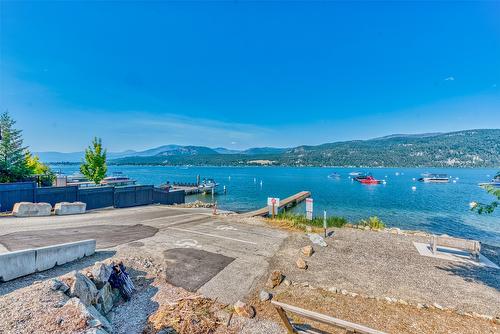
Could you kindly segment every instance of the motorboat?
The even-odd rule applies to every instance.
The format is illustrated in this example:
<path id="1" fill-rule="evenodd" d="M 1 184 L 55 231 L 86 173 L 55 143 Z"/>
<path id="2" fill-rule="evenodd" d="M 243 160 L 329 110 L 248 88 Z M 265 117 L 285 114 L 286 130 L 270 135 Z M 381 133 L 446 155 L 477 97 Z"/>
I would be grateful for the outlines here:
<path id="1" fill-rule="evenodd" d="M 340 178 L 340 174 L 339 174 L 335 172 L 333 173 L 329 175 L 328 174 L 328 178 L 333 179 L 338 179 Z"/>
<path id="2" fill-rule="evenodd" d="M 447 183 L 449 182 L 449 178 L 447 174 L 428 173 L 424 173 L 421 178 L 418 179 L 418 181 L 428 183 Z"/>
<path id="3" fill-rule="evenodd" d="M 352 176 L 359 176 L 365 174 L 362 172 L 350 172 L 349 175 Z"/>
<path id="4" fill-rule="evenodd" d="M 483 187 L 487 186 L 500 187 L 500 174 L 497 174 L 490 182 L 480 183 L 479 182 L 479 186 Z"/>
<path id="5" fill-rule="evenodd" d="M 198 190 L 199 188 L 200 192 L 205 194 L 210 193 L 216 193 L 218 185 L 220 185 L 212 179 L 205 179 L 198 185 Z"/>
<path id="6" fill-rule="evenodd" d="M 379 184 L 383 182 L 380 180 L 375 179 L 372 175 L 361 175 L 354 178 L 354 180 L 363 184 Z"/>
<path id="7" fill-rule="evenodd" d="M 110 186 L 127 186 L 134 185 L 136 184 L 136 180 L 131 179 L 123 174 L 122 172 L 116 172 L 111 176 L 106 177 L 101 181 L 101 185 Z"/>

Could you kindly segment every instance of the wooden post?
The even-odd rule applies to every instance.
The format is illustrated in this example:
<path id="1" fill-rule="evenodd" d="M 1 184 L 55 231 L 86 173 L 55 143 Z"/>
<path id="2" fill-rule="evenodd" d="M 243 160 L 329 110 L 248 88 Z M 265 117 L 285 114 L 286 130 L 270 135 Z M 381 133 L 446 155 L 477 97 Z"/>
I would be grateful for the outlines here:
<path id="1" fill-rule="evenodd" d="M 327 235 L 327 221 L 326 210 L 324 210 L 323 224 L 324 228 L 324 236 L 326 239 Z"/>
<path id="2" fill-rule="evenodd" d="M 437 237 L 436 235 L 432 235 L 431 238 L 431 243 L 432 253 L 435 255 L 437 251 Z"/>
<path id="3" fill-rule="evenodd" d="M 275 306 L 276 309 L 289 334 L 291 334 L 296 333 L 287 316 L 285 311 L 280 307 L 279 306 Z"/>

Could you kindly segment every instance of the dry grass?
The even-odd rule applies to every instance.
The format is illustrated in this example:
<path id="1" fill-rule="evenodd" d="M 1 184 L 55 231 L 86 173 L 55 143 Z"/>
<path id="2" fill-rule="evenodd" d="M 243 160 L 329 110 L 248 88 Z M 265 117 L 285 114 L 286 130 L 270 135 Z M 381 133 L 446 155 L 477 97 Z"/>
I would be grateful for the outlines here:
<path id="1" fill-rule="evenodd" d="M 500 326 L 490 321 L 459 315 L 451 311 L 444 311 L 433 309 L 420 310 L 413 306 L 391 304 L 373 299 L 368 299 L 335 294 L 319 289 L 312 289 L 300 287 L 288 287 L 275 294 L 275 299 L 281 302 L 329 315 L 338 318 L 360 324 L 389 333 L 409 334 L 418 333 L 431 333 L 492 334 L 500 332 Z M 275 321 L 280 320 L 273 306 L 268 302 L 261 303 L 256 296 L 254 300 L 259 315 L 265 318 L 269 318 Z M 323 330 L 329 333 L 344 333 L 340 330 L 327 326 L 309 321 L 289 314 L 295 323 L 308 324 L 317 329 Z"/>
<path id="2" fill-rule="evenodd" d="M 181 334 L 198 333 L 215 333 L 220 323 L 219 319 L 214 315 L 218 307 L 215 301 L 201 296 L 195 296 L 182 299 L 175 303 L 171 303 L 170 305 L 162 306 L 148 318 L 148 324 L 143 334 L 154 334 L 164 329 L 170 328 Z"/>

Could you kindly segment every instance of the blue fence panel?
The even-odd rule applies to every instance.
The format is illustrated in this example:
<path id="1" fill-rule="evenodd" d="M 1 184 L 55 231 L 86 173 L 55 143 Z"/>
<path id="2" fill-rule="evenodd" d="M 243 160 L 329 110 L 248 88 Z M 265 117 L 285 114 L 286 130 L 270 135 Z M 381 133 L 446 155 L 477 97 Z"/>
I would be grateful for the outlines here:
<path id="1" fill-rule="evenodd" d="M 69 186 L 65 187 L 45 187 L 36 189 L 35 202 L 43 202 L 50 203 L 53 207 L 56 203 L 63 202 L 74 202 L 78 200 L 78 186 Z"/>
<path id="2" fill-rule="evenodd" d="M 153 195 L 153 203 L 166 204 L 166 205 L 179 204 L 185 203 L 185 191 L 183 190 L 175 190 L 169 191 L 157 188 L 154 188 Z"/>
<path id="3" fill-rule="evenodd" d="M 153 186 L 139 186 L 119 187 L 115 188 L 114 201 L 114 208 L 122 208 L 135 206 L 153 204 Z"/>
<path id="4" fill-rule="evenodd" d="M 87 204 L 86 208 L 89 210 L 108 207 L 114 207 L 114 187 L 101 187 L 99 188 L 90 188 L 86 189 L 82 188 L 78 190 L 78 201 L 83 202 Z"/>
<path id="5" fill-rule="evenodd" d="M 14 204 L 18 202 L 34 202 L 35 200 L 36 182 L 20 182 L 18 183 L 0 183 L 0 211 L 3 212 L 8 211 L 12 211 Z"/>

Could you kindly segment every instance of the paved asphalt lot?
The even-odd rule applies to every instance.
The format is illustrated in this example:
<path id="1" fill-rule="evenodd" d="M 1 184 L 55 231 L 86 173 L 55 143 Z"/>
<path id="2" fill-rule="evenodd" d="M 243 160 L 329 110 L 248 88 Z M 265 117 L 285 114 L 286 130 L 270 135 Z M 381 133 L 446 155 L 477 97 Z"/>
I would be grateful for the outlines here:
<path id="1" fill-rule="evenodd" d="M 165 263 L 167 280 L 175 285 L 181 286 L 189 290 L 197 290 L 208 297 L 215 298 L 224 303 L 231 303 L 244 297 L 262 275 L 266 274 L 269 259 L 276 253 L 284 239 L 288 236 L 286 232 L 261 226 L 246 225 L 212 215 L 210 209 L 191 209 L 155 205 L 122 209 L 96 210 L 83 215 L 28 218 L 0 217 L 0 253 L 8 251 L 63 243 L 90 238 L 97 240 L 97 249 L 116 250 L 120 254 L 136 254 L 153 257 Z"/>

